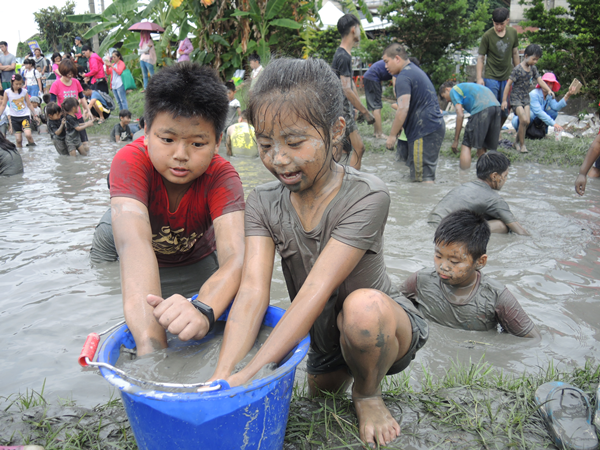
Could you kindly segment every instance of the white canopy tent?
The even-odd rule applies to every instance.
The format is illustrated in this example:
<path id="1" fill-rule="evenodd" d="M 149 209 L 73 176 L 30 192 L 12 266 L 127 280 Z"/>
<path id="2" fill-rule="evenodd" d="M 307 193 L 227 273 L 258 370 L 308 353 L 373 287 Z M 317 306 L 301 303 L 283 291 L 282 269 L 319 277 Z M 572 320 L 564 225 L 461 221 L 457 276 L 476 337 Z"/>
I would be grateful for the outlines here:
<path id="1" fill-rule="evenodd" d="M 338 21 L 344 14 L 333 2 L 329 1 L 319 10 L 318 13 L 322 24 L 321 29 L 325 29 L 329 26 L 336 27 Z M 373 22 L 369 23 L 366 19 L 361 19 L 361 25 L 365 31 L 371 31 L 386 28 L 392 25 L 392 22 L 384 21 L 377 17 L 373 17 Z"/>

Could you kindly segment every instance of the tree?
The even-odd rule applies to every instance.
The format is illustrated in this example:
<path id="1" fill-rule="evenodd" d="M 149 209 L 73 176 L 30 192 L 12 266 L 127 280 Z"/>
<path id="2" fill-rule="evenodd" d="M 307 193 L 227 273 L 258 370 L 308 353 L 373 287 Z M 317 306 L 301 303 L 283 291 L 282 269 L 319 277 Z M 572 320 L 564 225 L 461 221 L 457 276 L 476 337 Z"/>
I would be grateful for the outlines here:
<path id="1" fill-rule="evenodd" d="M 73 0 L 68 0 L 65 5 L 60 9 L 55 6 L 44 8 L 34 13 L 35 20 L 38 25 L 40 37 L 46 41 L 48 46 L 47 50 L 55 52 L 70 49 L 73 45 L 75 37 L 83 35 L 87 31 L 88 26 L 81 24 L 72 23 L 67 20 L 67 16 L 74 14 L 75 4 Z"/>
<path id="2" fill-rule="evenodd" d="M 406 46 L 409 54 L 420 60 L 421 66 L 431 77 L 436 86 L 450 78 L 455 71 L 456 65 L 462 61 L 461 57 L 467 55 L 466 51 L 474 47 L 483 34 L 486 24 L 490 17 L 487 1 L 482 1 L 474 12 L 468 13 L 468 0 L 387 0 L 380 9 L 383 18 L 392 22 L 394 26 L 387 31 Z"/>
<path id="3" fill-rule="evenodd" d="M 583 85 L 582 92 L 592 99 L 600 99 L 600 3 L 596 0 L 568 0 L 569 8 L 557 7 L 549 10 L 545 10 L 543 0 L 533 0 L 526 3 L 532 6 L 525 11 L 526 22 L 522 23 L 523 26 L 539 27 L 539 31 L 531 31 L 526 33 L 527 38 L 533 43 L 539 44 L 545 52 L 537 65 L 538 69 L 552 71 L 562 83 L 563 89 L 568 88 L 572 79 L 577 77 Z"/>

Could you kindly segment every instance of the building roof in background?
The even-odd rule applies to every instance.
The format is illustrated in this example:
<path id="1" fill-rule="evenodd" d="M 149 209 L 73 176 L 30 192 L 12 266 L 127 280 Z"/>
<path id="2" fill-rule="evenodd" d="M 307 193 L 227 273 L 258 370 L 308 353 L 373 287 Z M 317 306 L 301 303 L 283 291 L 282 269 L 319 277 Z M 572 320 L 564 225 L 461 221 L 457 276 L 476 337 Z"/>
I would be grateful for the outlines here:
<path id="1" fill-rule="evenodd" d="M 336 27 L 338 21 L 345 13 L 335 5 L 332 1 L 329 1 L 322 6 L 318 13 L 322 24 L 321 29 L 325 29 L 329 26 Z M 373 16 L 373 22 L 369 23 L 366 19 L 361 19 L 361 25 L 365 31 L 370 31 L 382 29 L 389 27 L 393 24 L 387 21 L 382 21 L 380 18 Z"/>

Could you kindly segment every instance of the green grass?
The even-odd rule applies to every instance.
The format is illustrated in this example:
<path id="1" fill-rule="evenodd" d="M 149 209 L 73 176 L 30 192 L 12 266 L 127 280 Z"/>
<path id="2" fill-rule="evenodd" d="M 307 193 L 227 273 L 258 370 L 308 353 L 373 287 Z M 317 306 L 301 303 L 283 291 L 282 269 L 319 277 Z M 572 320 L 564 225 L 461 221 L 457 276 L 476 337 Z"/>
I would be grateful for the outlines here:
<path id="1" fill-rule="evenodd" d="M 565 381 L 577 386 L 589 395 L 593 409 L 596 405 L 595 390 L 600 380 L 600 366 L 588 362 L 584 367 L 560 370 L 552 364 L 532 374 L 512 375 L 495 368 L 483 360 L 466 364 L 451 362 L 444 376 L 436 377 L 423 367 L 419 372 L 419 387 L 415 387 L 414 376 L 410 370 L 384 379 L 382 386 L 384 401 L 402 428 L 401 436 L 385 448 L 468 449 L 494 449 L 498 448 L 531 449 L 555 448 L 545 429 L 534 402 L 534 393 L 538 386 L 549 381 Z M 137 449 L 135 441 L 120 399 L 112 399 L 107 403 L 91 409 L 79 408 L 71 401 L 58 400 L 58 405 L 52 405 L 43 398 L 44 387 L 39 393 L 32 391 L 0 399 L 0 445 L 43 445 L 46 450 L 71 449 Z M 325 394 L 318 398 L 308 398 L 305 385 L 294 386 L 284 445 L 285 450 L 348 449 L 364 448 L 359 439 L 356 415 L 351 401 L 346 394 Z"/>

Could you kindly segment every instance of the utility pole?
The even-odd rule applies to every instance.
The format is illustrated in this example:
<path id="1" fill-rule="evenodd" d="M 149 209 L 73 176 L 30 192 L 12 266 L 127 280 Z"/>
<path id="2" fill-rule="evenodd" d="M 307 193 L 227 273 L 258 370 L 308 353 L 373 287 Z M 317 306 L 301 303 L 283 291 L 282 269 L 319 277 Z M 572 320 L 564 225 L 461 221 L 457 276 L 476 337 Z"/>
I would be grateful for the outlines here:
<path id="1" fill-rule="evenodd" d="M 99 42 L 97 34 L 95 35 L 94 35 L 92 39 L 92 43 L 93 51 L 97 52 L 99 48 Z M 89 4 L 90 12 L 91 14 L 95 14 L 95 0 L 89 0 Z M 93 28 L 97 23 L 96 22 L 93 22 L 89 25 Z"/>
<path id="2" fill-rule="evenodd" d="M 104 0 L 101 0 L 101 15 L 104 12 L 105 8 L 104 4 Z"/>

